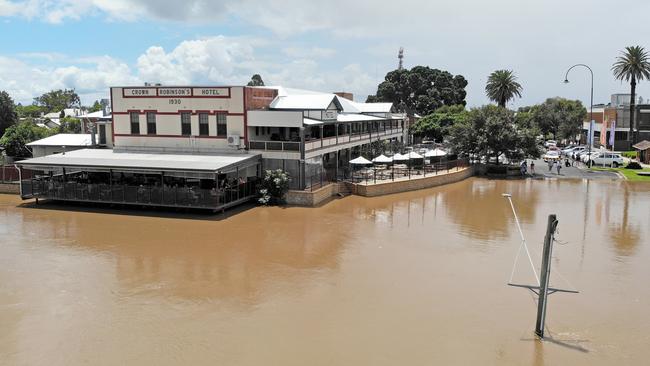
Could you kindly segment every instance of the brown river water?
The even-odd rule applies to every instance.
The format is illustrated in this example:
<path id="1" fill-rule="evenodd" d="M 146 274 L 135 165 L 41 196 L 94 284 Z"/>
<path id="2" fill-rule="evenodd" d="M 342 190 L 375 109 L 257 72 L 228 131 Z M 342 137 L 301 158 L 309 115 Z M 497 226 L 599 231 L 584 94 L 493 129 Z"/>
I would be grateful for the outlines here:
<path id="1" fill-rule="evenodd" d="M 15 196 L 0 195 L 0 365 L 429 365 L 433 364 L 484 365 L 642 365 L 650 360 L 650 185 L 624 182 L 555 180 L 501 181 L 473 178 L 452 185 L 380 198 L 344 197 L 317 208 L 252 207 L 218 215 L 209 215 L 25 204 Z M 560 221 L 552 264 L 552 285 L 581 291 L 577 294 L 554 293 L 548 302 L 547 341 L 537 341 L 534 335 L 536 304 L 529 290 L 507 286 L 520 238 L 503 192 L 511 192 L 537 267 L 548 213 L 557 213 Z M 520 256 L 514 278 L 517 283 L 535 282 L 526 258 Z"/>

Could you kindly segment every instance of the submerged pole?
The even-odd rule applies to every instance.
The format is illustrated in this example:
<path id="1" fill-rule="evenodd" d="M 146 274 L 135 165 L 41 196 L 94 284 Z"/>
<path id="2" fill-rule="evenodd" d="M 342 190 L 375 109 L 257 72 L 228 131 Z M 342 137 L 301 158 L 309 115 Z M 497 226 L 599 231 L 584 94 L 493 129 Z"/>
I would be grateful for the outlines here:
<path id="1" fill-rule="evenodd" d="M 548 286 L 550 278 L 550 273 L 552 250 L 552 246 L 554 235 L 558 222 L 555 213 L 548 216 L 547 228 L 544 243 L 540 279 L 537 318 L 535 334 L 541 338 L 544 338 L 544 326 L 546 314 L 548 291 Z"/>

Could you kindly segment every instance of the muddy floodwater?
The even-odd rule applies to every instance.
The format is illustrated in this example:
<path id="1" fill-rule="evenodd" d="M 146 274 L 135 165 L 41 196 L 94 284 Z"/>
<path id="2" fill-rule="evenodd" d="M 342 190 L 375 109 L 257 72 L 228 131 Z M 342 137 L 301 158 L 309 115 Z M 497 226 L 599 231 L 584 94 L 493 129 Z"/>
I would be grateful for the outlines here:
<path id="1" fill-rule="evenodd" d="M 446 364 L 475 365 L 648 365 L 650 355 L 650 185 L 623 182 L 551 180 L 499 181 L 474 178 L 444 187 L 376 198 L 346 197 L 317 208 L 253 208 L 231 212 L 225 216 L 43 205 L 22 204 L 16 196 L 0 195 L 0 365 L 417 365 Z M 560 223 L 554 250 L 552 285 L 581 291 L 577 294 L 556 293 L 550 296 L 547 323 L 548 340 L 540 343 L 534 336 L 536 304 L 529 290 L 507 286 L 520 238 L 503 192 L 511 192 L 537 267 L 548 213 L 557 213 Z M 532 284 L 534 278 L 526 259 L 515 265 L 514 281 Z"/>

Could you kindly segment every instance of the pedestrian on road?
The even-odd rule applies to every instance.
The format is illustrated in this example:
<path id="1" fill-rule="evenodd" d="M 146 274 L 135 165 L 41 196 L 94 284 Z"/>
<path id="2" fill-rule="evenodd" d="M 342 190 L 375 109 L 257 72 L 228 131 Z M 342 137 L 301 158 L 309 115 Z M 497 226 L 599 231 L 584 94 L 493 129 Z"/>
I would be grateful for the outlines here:
<path id="1" fill-rule="evenodd" d="M 535 173 L 535 166 L 534 161 L 531 160 L 530 167 L 530 171 L 532 176 L 533 175 L 534 177 Z"/>
<path id="2" fill-rule="evenodd" d="M 557 169 L 558 163 L 557 161 L 553 161 L 552 165 L 551 163 L 550 171 L 552 172 L 552 171 Z"/>
<path id="3" fill-rule="evenodd" d="M 558 160 L 556 168 L 557 170 L 557 174 L 560 175 L 561 175 L 560 173 L 562 166 L 562 165 Z"/>
<path id="4" fill-rule="evenodd" d="M 553 160 L 548 160 L 547 164 L 548 163 L 549 172 L 552 172 L 553 164 Z"/>
<path id="5" fill-rule="evenodd" d="M 527 174 L 527 161 L 525 160 L 521 163 L 520 167 L 521 175 L 524 176 Z"/>

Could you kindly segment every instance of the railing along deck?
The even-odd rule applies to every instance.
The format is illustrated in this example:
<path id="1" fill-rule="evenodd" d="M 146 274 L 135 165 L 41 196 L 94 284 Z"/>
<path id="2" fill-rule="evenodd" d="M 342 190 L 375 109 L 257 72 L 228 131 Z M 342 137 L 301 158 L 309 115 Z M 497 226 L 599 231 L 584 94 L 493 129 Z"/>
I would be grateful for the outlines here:
<path id="1" fill-rule="evenodd" d="M 108 203 L 119 204 L 133 204 L 149 206 L 158 206 L 188 208 L 213 209 L 213 210 L 225 208 L 252 198 L 256 195 L 256 182 L 247 182 L 231 188 L 216 190 L 185 187 L 120 185 L 97 184 L 70 182 L 58 182 L 35 179 L 21 181 L 21 198 L 37 198 L 68 201 Z"/>

